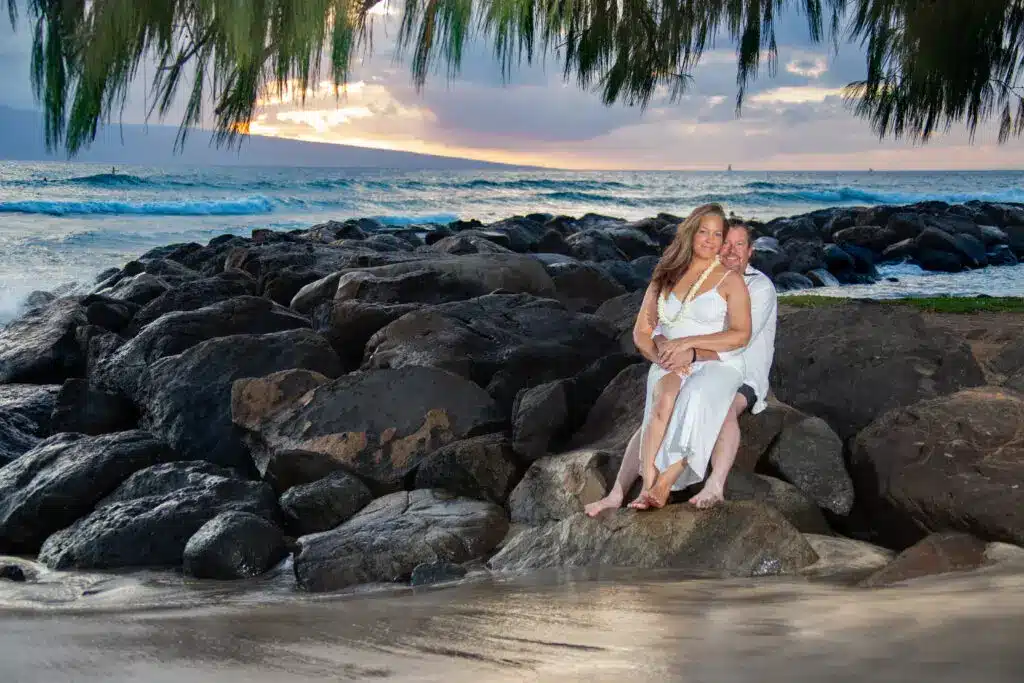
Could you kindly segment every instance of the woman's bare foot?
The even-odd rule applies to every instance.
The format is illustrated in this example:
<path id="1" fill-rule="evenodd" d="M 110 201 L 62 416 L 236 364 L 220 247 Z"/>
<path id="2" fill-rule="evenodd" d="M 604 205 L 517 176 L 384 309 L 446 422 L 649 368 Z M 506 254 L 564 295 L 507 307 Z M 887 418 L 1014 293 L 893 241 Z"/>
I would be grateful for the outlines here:
<path id="1" fill-rule="evenodd" d="M 646 500 L 651 508 L 658 509 L 662 508 L 666 505 L 670 495 L 673 481 L 670 477 L 662 476 L 655 483 L 648 492 Z"/>
<path id="2" fill-rule="evenodd" d="M 585 513 L 591 517 L 595 517 L 607 509 L 616 509 L 622 506 L 623 498 L 622 494 L 613 491 L 601 499 L 585 506 Z"/>
<path id="3" fill-rule="evenodd" d="M 656 467 L 652 465 L 650 468 L 644 467 L 641 476 L 643 484 L 640 493 L 633 501 L 628 504 L 629 508 L 641 510 L 647 510 L 650 506 L 650 502 L 648 499 L 648 494 L 657 481 L 660 475 Z"/>
<path id="4" fill-rule="evenodd" d="M 699 509 L 708 509 L 724 502 L 724 493 L 723 486 L 719 483 L 711 479 L 709 479 L 701 491 L 696 495 L 691 498 L 688 502 Z"/>
<path id="5" fill-rule="evenodd" d="M 629 508 L 637 510 L 648 510 L 651 506 L 651 501 L 649 497 L 649 490 L 642 490 L 638 496 L 628 505 Z"/>

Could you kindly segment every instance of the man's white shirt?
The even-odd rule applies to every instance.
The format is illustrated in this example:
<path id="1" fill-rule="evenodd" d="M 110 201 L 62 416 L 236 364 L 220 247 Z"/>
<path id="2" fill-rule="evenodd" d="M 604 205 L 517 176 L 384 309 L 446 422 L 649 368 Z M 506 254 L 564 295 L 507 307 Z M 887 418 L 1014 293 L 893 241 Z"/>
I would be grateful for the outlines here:
<path id="1" fill-rule="evenodd" d="M 774 354 L 777 319 L 777 292 L 770 278 L 759 271 L 748 266 L 744 274 L 749 293 L 751 305 L 751 338 L 748 344 L 742 351 L 746 372 L 744 382 L 753 388 L 758 400 L 751 409 L 754 414 L 764 411 L 769 387 L 769 376 Z"/>

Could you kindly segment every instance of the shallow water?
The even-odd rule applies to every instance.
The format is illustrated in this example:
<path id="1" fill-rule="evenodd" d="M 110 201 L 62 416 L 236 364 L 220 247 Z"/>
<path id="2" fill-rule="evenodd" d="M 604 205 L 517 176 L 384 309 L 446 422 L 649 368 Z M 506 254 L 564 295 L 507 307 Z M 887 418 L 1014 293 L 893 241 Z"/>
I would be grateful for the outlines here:
<path id="1" fill-rule="evenodd" d="M 120 576 L 122 594 L 103 592 L 70 602 L 0 607 L 0 673 L 3 681 L 59 683 L 65 681 L 183 681 L 279 683 L 319 680 L 471 681 L 584 680 L 593 683 L 631 678 L 692 683 L 918 681 L 933 683 L 1020 683 L 1024 674 L 1024 574 L 991 568 L 970 573 L 934 577 L 884 589 L 862 589 L 803 579 L 686 580 L 671 572 L 609 570 L 594 572 L 544 572 L 523 576 L 494 576 L 451 587 L 401 588 L 371 595 L 287 595 L 283 574 L 262 584 L 194 584 L 188 588 L 165 575 L 163 588 Z"/>
<path id="2" fill-rule="evenodd" d="M 788 293 L 797 295 L 808 294 L 837 297 L 883 299 L 948 295 L 971 297 L 980 295 L 1005 297 L 1024 296 L 1024 265 L 991 267 L 957 273 L 943 273 L 926 271 L 913 264 L 882 265 L 878 269 L 881 276 L 878 282 L 868 285 L 846 285 L 835 287 L 820 287 Z"/>

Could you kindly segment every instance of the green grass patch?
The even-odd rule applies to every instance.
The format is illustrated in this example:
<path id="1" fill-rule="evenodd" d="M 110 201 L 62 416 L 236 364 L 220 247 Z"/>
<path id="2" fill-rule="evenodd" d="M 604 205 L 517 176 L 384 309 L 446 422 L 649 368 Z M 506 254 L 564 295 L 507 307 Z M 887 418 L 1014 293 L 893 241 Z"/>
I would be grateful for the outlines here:
<path id="1" fill-rule="evenodd" d="M 869 300 L 873 303 L 890 306 L 908 305 L 926 312 L 960 314 L 984 312 L 1003 312 L 1024 313 L 1024 297 L 965 297 L 941 296 L 878 300 Z M 867 300 L 813 295 L 783 295 L 778 298 L 782 305 L 805 308 L 843 305 L 853 301 L 862 302 Z"/>

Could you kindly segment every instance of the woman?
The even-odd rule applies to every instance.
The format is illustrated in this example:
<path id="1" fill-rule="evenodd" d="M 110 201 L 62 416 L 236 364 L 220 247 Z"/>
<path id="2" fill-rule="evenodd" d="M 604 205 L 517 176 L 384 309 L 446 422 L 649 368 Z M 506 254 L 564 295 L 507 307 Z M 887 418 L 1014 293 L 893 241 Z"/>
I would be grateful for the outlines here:
<path id="1" fill-rule="evenodd" d="M 727 412 L 745 375 L 741 353 L 729 353 L 745 346 L 751 336 L 750 301 L 743 277 L 726 269 L 718 260 L 726 229 L 726 217 L 720 205 L 710 204 L 696 208 L 677 230 L 676 235 L 658 263 L 635 322 L 633 335 L 636 348 L 652 362 L 648 375 L 646 402 L 641 430 L 640 475 L 643 479 L 642 492 L 629 506 L 639 510 L 664 507 L 672 490 L 679 490 L 703 480 L 712 451 Z M 621 504 L 621 491 L 586 507 L 589 515 Z M 720 360 L 694 362 L 697 348 L 718 352 Z"/>

